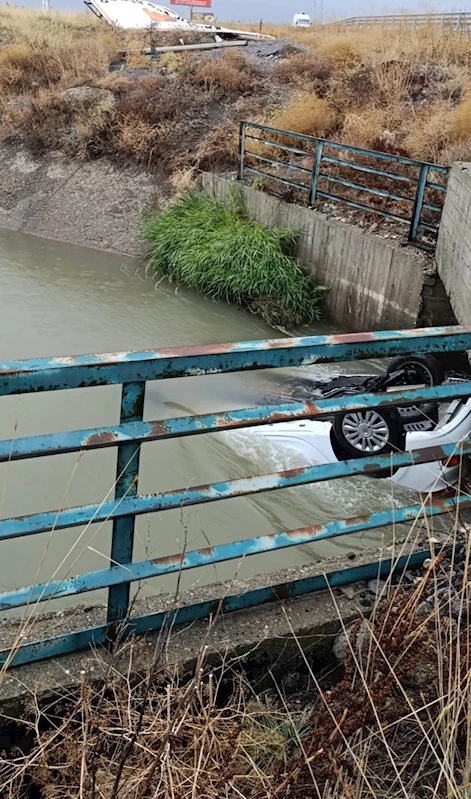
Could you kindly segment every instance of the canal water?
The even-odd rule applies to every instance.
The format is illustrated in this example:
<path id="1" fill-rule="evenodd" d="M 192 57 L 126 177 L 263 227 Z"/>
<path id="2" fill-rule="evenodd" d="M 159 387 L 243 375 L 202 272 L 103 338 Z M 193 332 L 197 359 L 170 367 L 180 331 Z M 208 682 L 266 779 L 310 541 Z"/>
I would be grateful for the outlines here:
<path id="1" fill-rule="evenodd" d="M 273 338 L 274 332 L 255 317 L 227 305 L 215 303 L 187 290 L 146 278 L 139 261 L 0 230 L 0 360 L 130 350 L 157 349 L 161 347 Z M 139 560 L 290 529 L 416 501 L 415 495 L 400 494 L 392 482 L 354 478 L 138 517 L 135 556 Z M 144 493 L 180 488 L 303 465 L 294 453 L 281 452 L 243 430 L 143 445 L 139 490 Z M 0 465 L 0 518 L 101 501 L 112 492 L 116 459 L 115 449 L 77 455 L 71 454 Z M 1 542 L 0 590 L 107 567 L 110 559 L 110 523 Z M 288 391 L 295 369 L 159 381 L 148 384 L 145 417 L 154 420 L 182 415 L 256 406 L 270 393 Z M 120 388 L 101 387 L 0 399 L 0 435 L 2 439 L 117 423 L 119 419 Z M 301 565 L 377 543 L 391 534 L 385 530 L 303 546 L 183 574 L 183 586 Z M 171 578 L 149 581 L 140 589 L 140 597 L 172 589 Z M 303 370 L 306 375 L 326 374 L 339 366 L 325 365 Z M 293 332 L 327 333 L 330 329 L 325 323 Z M 88 603 L 104 597 L 104 593 L 78 597 L 78 601 Z M 346 364 L 348 371 L 372 370 L 370 365 Z"/>

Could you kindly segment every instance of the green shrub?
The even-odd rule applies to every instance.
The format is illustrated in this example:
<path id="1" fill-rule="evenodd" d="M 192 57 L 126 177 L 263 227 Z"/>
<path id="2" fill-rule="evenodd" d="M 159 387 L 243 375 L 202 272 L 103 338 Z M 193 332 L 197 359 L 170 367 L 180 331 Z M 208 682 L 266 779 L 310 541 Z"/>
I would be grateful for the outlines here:
<path id="1" fill-rule="evenodd" d="M 163 212 L 150 218 L 143 231 L 143 237 L 148 245 L 148 269 L 153 274 L 165 276 L 215 299 L 239 304 L 262 317 L 271 325 L 282 326 L 304 323 L 320 317 L 319 301 L 322 288 L 315 285 L 310 277 L 304 273 L 298 260 L 290 254 L 295 242 L 295 232 L 279 228 L 271 229 L 249 219 L 240 192 L 233 192 L 224 200 L 216 200 L 201 192 L 189 191 Z"/>

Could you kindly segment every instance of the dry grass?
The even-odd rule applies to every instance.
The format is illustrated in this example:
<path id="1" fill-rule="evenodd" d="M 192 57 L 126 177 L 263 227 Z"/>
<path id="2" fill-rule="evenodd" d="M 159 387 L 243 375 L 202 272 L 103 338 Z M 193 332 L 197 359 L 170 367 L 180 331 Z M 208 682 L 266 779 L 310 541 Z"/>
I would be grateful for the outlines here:
<path id="1" fill-rule="evenodd" d="M 36 93 L 40 88 L 57 84 L 65 88 L 97 79 L 106 74 L 110 61 L 118 53 L 118 38 L 111 32 L 101 26 L 94 20 L 83 14 L 59 14 L 43 15 L 28 9 L 2 7 L 0 11 L 0 54 L 0 100 L 25 93 Z"/>
<path id="2" fill-rule="evenodd" d="M 21 142 L 40 155 L 53 149 L 78 158 L 106 157 L 130 160 L 180 174 L 200 168 L 235 166 L 237 156 L 236 125 L 242 114 L 242 104 L 257 94 L 262 94 L 256 108 L 263 107 L 271 90 L 266 91 L 255 64 L 239 52 L 224 52 L 220 58 L 169 53 L 154 63 L 139 50 L 149 45 L 148 33 L 112 31 L 87 15 L 45 14 L 19 9 L 0 10 L 0 137 L 4 140 Z M 108 91 L 110 95 L 103 104 L 98 94 L 96 104 L 72 102 L 63 91 L 78 86 L 89 86 Z M 125 72 L 110 72 L 110 66 L 124 48 L 127 53 Z M 136 68 L 148 70 L 148 77 L 131 77 L 128 71 Z M 171 43 L 170 35 L 162 38 L 162 43 Z"/>
<path id="3" fill-rule="evenodd" d="M 470 791 L 468 748 L 471 742 L 470 721 L 467 711 L 470 694 L 469 590 L 465 576 L 455 611 L 442 612 L 449 600 L 441 600 L 435 592 L 435 603 L 423 603 L 425 585 L 440 576 L 443 559 L 439 554 L 411 595 L 404 594 L 401 587 L 393 592 L 382 609 L 375 612 L 370 623 L 358 621 L 351 631 L 343 678 L 332 690 L 322 694 L 322 701 L 311 719 L 309 735 L 277 781 L 272 797 L 304 797 L 311 794 L 314 779 L 321 796 L 341 797 L 418 796 L 465 796 Z"/>
<path id="4" fill-rule="evenodd" d="M 154 673 L 132 673 L 132 647 L 128 647 L 130 671 L 124 675 L 98 658 L 96 668 L 101 680 L 92 684 L 85 681 L 75 696 L 58 696 L 43 709 L 33 707 L 29 724 L 37 742 L 30 754 L 0 761 L 0 782 L 3 795 L 15 799 L 26 796 L 30 785 L 46 799 L 87 799 L 93 796 L 110 799 L 122 796 L 132 799 L 147 797 L 183 799 L 251 796 L 262 787 L 267 786 L 283 753 L 290 754 L 307 714 L 301 710 L 288 717 L 275 703 L 255 699 L 242 679 L 219 667 L 209 673 L 201 658 L 194 676 L 181 674 L 177 668 L 154 667 Z"/>
<path id="5" fill-rule="evenodd" d="M 219 59 L 206 58 L 197 66 L 194 77 L 195 81 L 203 85 L 208 89 L 218 88 L 228 93 L 234 92 L 241 94 L 253 90 L 257 76 L 257 71 L 254 66 L 242 53 L 235 51 L 227 51 Z"/>
<path id="6" fill-rule="evenodd" d="M 22 720 L 32 739 L 31 751 L 14 750 L 0 758 L 0 793 L 8 799 L 27 799 L 36 795 L 49 799 L 169 799 L 237 799 L 306 799 L 373 799 L 395 797 L 467 797 L 470 790 L 471 702 L 470 618 L 471 598 L 468 576 L 471 554 L 469 539 L 464 554 L 462 586 L 453 588 L 450 575 L 460 566 L 442 552 L 437 552 L 412 591 L 386 583 L 382 603 L 375 608 L 369 621 L 359 619 L 348 632 L 343 675 L 336 681 L 321 679 L 298 641 L 300 662 L 310 676 L 311 690 L 297 703 L 278 686 L 267 699 L 256 696 L 235 665 L 224 657 L 210 668 L 205 664 L 205 641 L 192 674 L 165 665 L 166 635 L 159 641 L 151 669 L 137 668 L 132 641 L 110 658 L 97 653 L 93 682 L 84 677 L 80 687 L 65 696 L 56 696 L 40 707 L 34 695 L 29 717 Z"/>
<path id="7" fill-rule="evenodd" d="M 314 26 L 307 30 L 297 30 L 287 26 L 264 25 L 265 32 L 293 40 L 308 47 L 308 52 L 290 51 L 276 66 L 273 74 L 279 82 L 324 98 L 336 119 L 335 128 L 329 133 L 335 140 L 358 146 L 374 147 L 419 159 L 449 164 L 453 159 L 468 158 L 471 144 L 471 128 L 468 120 L 470 104 L 467 92 L 471 59 L 471 42 L 469 36 L 432 26 L 414 30 L 406 26 L 347 29 Z M 291 130 L 306 130 L 302 118 L 293 117 L 287 127 Z M 264 121 L 271 120 L 268 114 Z"/>
<path id="8" fill-rule="evenodd" d="M 455 141 L 471 142 L 471 87 L 466 86 L 463 99 L 452 115 L 451 123 L 452 129 L 452 136 Z"/>
<path id="9" fill-rule="evenodd" d="M 178 91 L 162 77 L 155 75 L 134 82 L 118 76 L 99 81 L 101 87 L 113 86 L 115 102 L 108 107 L 102 106 L 99 94 L 96 104 L 84 101 L 72 103 L 69 97 L 50 89 L 44 89 L 26 103 L 5 108 L 2 128 L 4 137 L 23 142 L 35 153 L 41 154 L 50 150 L 60 150 L 72 156 L 94 158 L 105 156 L 134 160 L 147 166 L 156 165 L 171 170 L 192 167 L 192 162 L 199 160 L 201 148 L 191 152 L 192 137 L 200 138 L 198 130 L 192 135 L 195 118 L 206 113 L 211 100 L 203 91 L 182 82 Z M 211 132 L 214 141 L 218 131 Z M 216 160 L 221 157 L 215 151 Z"/>
<path id="10" fill-rule="evenodd" d="M 319 44 L 319 51 L 329 60 L 332 65 L 333 69 L 340 70 L 351 68 L 362 62 L 362 56 L 360 51 L 356 48 L 355 43 L 346 37 L 344 38 L 338 38 L 321 40 Z"/>
<path id="11" fill-rule="evenodd" d="M 131 159 L 172 173 L 201 168 L 235 168 L 237 159 L 236 124 L 243 118 L 350 144 L 446 164 L 469 157 L 471 150 L 471 104 L 469 88 L 471 37 L 448 30 L 380 27 L 355 29 L 316 26 L 304 31 L 285 26 L 264 26 L 265 31 L 300 43 L 309 49 L 287 46 L 279 58 L 266 61 L 263 68 L 237 49 L 214 57 L 198 54 L 167 54 L 157 64 L 139 51 L 150 44 L 148 32 L 110 31 L 89 15 L 53 13 L 45 16 L 31 10 L 5 7 L 0 10 L 0 97 L 1 137 L 21 141 L 40 153 L 52 148 L 80 157 L 110 157 Z M 117 104 L 113 112 L 90 115 L 88 109 L 67 108 L 61 95 L 66 88 L 83 85 L 95 86 L 112 92 Z M 149 76 L 161 71 L 155 82 L 108 71 L 122 49 L 128 50 L 127 66 L 148 70 Z"/>
<path id="12" fill-rule="evenodd" d="M 54 47 L 43 44 L 11 44 L 0 51 L 0 97 L 10 98 L 23 94 L 36 94 L 42 88 L 56 85 L 65 88 L 94 81 L 106 75 L 111 58 L 116 54 L 111 41 L 101 36 L 94 38 L 88 38 L 73 45 L 59 43 Z"/>
<path id="13" fill-rule="evenodd" d="M 293 98 L 284 108 L 270 117 L 270 124 L 276 128 L 294 131 L 304 134 L 323 137 L 332 130 L 336 116 L 325 99 L 318 98 L 315 94 L 301 93 Z"/>
<path id="14" fill-rule="evenodd" d="M 296 84 L 305 88 L 309 86 L 318 93 L 324 90 L 332 74 L 332 66 L 330 61 L 313 49 L 312 51 L 297 53 L 278 62 L 275 66 L 274 71 L 274 75 L 281 83 Z"/>
<path id="15" fill-rule="evenodd" d="M 452 109 L 447 101 L 439 101 L 434 103 L 427 109 L 419 109 L 410 119 L 408 132 L 403 141 L 403 148 L 414 158 L 421 159 L 424 152 L 428 152 L 430 161 L 435 162 L 439 161 L 453 139 L 452 122 Z"/>
<path id="16" fill-rule="evenodd" d="M 232 167 L 237 163 L 239 151 L 239 126 L 233 123 L 227 123 L 219 126 L 206 136 L 198 146 L 194 158 L 194 168 L 203 171 L 214 169 L 228 169 Z"/>
<path id="17" fill-rule="evenodd" d="M 374 148 L 380 139 L 385 126 L 382 122 L 381 116 L 376 109 L 366 107 L 363 113 L 354 111 L 345 114 L 343 125 L 343 139 L 351 145 L 359 147 Z"/>

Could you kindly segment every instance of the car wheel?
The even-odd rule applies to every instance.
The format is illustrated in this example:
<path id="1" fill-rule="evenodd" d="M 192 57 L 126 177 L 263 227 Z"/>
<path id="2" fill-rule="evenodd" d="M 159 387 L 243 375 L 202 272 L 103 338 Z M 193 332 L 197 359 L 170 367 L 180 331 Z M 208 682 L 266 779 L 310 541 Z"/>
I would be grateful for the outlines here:
<path id="1" fill-rule="evenodd" d="M 387 369 L 387 374 L 389 375 L 400 370 L 403 374 L 398 380 L 397 386 L 420 384 L 428 386 L 433 386 L 441 384 L 445 377 L 445 372 L 441 363 L 432 355 L 420 353 L 416 355 L 399 356 L 393 359 L 390 363 Z"/>
<path id="2" fill-rule="evenodd" d="M 379 409 L 366 409 L 359 411 L 354 411 L 336 415 L 333 422 L 333 432 L 336 440 L 347 457 L 354 458 L 359 458 L 371 455 L 383 455 L 400 448 L 399 446 L 403 433 L 400 415 L 395 408 L 385 410 Z"/>

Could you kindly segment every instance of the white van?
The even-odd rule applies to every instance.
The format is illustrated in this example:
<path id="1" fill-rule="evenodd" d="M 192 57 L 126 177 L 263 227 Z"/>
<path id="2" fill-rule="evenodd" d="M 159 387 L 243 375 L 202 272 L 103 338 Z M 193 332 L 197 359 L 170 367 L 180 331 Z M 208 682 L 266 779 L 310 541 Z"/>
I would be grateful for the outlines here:
<path id="1" fill-rule="evenodd" d="M 303 13 L 298 13 L 294 15 L 292 25 L 294 27 L 309 27 L 311 23 L 309 14 Z"/>

